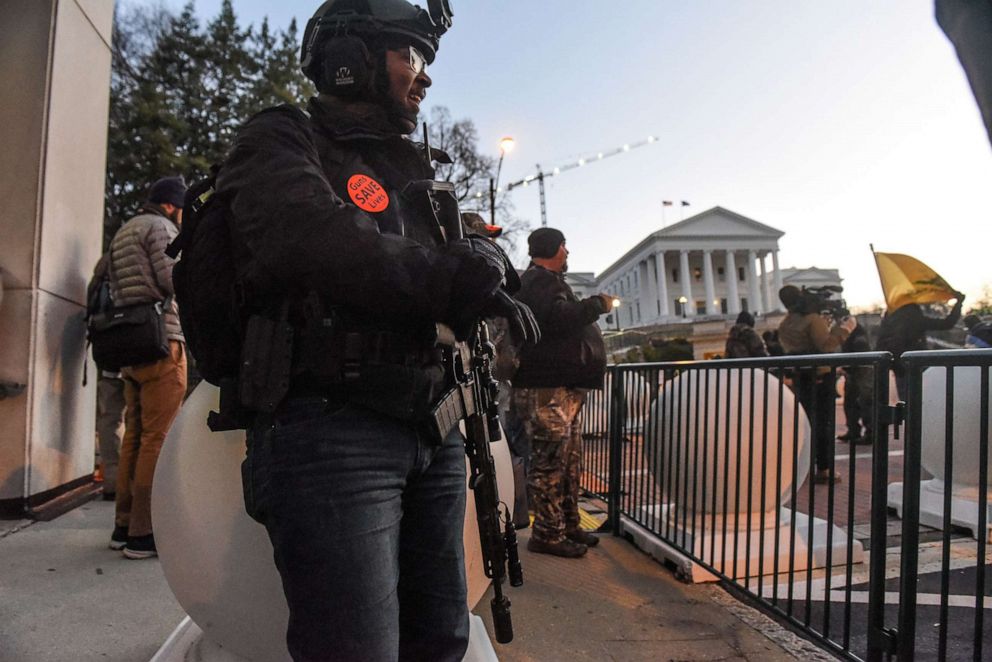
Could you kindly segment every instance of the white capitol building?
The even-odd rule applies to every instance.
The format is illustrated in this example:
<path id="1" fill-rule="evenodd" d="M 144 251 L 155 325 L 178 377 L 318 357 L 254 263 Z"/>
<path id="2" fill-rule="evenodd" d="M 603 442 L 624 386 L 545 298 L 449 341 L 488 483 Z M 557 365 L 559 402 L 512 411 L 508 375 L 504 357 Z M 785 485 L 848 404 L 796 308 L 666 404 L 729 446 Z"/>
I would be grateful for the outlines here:
<path id="1" fill-rule="evenodd" d="M 682 332 L 700 340 L 709 335 L 723 336 L 740 311 L 745 310 L 757 315 L 759 330 L 776 327 L 784 310 L 776 294 L 785 283 L 800 286 L 840 285 L 842 280 L 837 269 L 809 268 L 781 268 L 778 243 L 784 232 L 721 207 L 715 207 L 648 235 L 601 273 L 568 273 L 567 280 L 580 298 L 598 292 L 606 292 L 620 299 L 619 318 L 607 324 L 605 315 L 599 322 L 604 329 L 645 330 L 690 324 L 692 329 L 682 327 Z"/>

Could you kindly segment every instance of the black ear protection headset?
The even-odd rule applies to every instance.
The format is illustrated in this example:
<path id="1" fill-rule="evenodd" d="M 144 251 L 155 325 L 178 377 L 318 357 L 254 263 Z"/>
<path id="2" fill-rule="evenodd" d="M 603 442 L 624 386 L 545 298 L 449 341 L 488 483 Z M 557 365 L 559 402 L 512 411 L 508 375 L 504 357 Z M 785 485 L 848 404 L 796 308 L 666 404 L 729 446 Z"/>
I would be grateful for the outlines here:
<path id="1" fill-rule="evenodd" d="M 349 35 L 326 40 L 322 45 L 318 66 L 320 71 L 315 83 L 319 91 L 343 98 L 357 98 L 362 96 L 369 90 L 374 68 L 373 57 L 364 41 L 357 36 Z"/>
<path id="2" fill-rule="evenodd" d="M 387 82 L 373 80 L 376 67 L 384 68 L 384 62 L 375 62 L 377 48 L 368 41 L 383 38 L 411 39 L 429 62 L 433 61 L 440 37 L 450 28 L 452 15 L 449 0 L 428 0 L 429 10 L 424 10 L 403 0 L 330 0 L 322 5 L 308 23 L 305 30 L 301 52 L 301 69 L 306 76 L 314 82 L 320 92 L 347 98 L 359 98 L 375 91 L 371 88 Z"/>

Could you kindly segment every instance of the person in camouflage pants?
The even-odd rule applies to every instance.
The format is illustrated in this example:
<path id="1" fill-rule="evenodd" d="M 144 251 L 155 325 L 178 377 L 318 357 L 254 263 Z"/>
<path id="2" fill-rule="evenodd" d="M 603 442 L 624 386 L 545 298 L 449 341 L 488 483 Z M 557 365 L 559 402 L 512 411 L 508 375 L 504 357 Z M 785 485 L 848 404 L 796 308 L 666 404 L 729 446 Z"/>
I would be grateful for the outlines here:
<path id="1" fill-rule="evenodd" d="M 530 463 L 528 477 L 528 499 L 535 516 L 533 535 L 542 540 L 556 543 L 579 529 L 578 491 L 582 469 L 582 409 L 586 398 L 585 389 L 552 388 L 516 389 L 513 394 L 513 408 L 522 414 L 524 433 L 531 442 Z"/>
<path id="2" fill-rule="evenodd" d="M 563 234 L 556 229 L 543 227 L 534 231 L 527 239 L 532 262 L 521 278 L 522 286 L 516 297 L 530 307 L 543 333 L 537 345 L 524 345 L 520 348 L 519 366 L 513 376 L 513 412 L 523 422 L 524 434 L 531 446 L 528 474 L 528 495 L 534 515 L 534 528 L 527 545 L 528 551 L 572 558 L 582 557 L 599 539 L 579 527 L 578 491 L 582 467 L 582 411 L 588 389 L 602 389 L 606 363 L 605 348 L 596 319 L 612 308 L 612 298 L 602 293 L 579 300 L 565 280 L 568 252 Z"/>

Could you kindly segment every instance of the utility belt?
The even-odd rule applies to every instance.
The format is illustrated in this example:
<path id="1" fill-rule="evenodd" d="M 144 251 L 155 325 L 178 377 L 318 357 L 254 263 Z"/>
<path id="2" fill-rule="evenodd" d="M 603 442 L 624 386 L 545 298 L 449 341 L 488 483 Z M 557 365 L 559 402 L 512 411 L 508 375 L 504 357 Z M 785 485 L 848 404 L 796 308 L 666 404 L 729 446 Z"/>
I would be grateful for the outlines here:
<path id="1" fill-rule="evenodd" d="M 275 316 L 253 315 L 247 320 L 239 378 L 221 384 L 221 412 L 212 415 L 209 424 L 215 430 L 247 427 L 259 414 L 270 418 L 286 397 L 300 394 L 321 395 L 335 402 L 349 402 L 390 417 L 420 426 L 440 443 L 473 408 L 466 404 L 467 391 L 455 385 L 450 367 L 456 350 L 447 339 L 435 342 L 409 334 L 377 329 L 350 328 L 339 314 L 310 314 L 291 321 L 290 307 L 286 305 Z"/>

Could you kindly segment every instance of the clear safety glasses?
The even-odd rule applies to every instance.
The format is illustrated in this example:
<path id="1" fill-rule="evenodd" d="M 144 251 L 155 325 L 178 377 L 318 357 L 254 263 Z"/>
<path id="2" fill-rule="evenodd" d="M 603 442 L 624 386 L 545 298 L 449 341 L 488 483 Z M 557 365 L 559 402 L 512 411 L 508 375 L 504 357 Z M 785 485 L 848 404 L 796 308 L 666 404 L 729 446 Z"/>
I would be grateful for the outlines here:
<path id="1" fill-rule="evenodd" d="M 424 73 L 427 67 L 427 63 L 426 59 L 422 53 L 414 47 L 408 47 L 409 57 L 409 64 L 411 68 L 415 73 L 417 75 Z"/>

